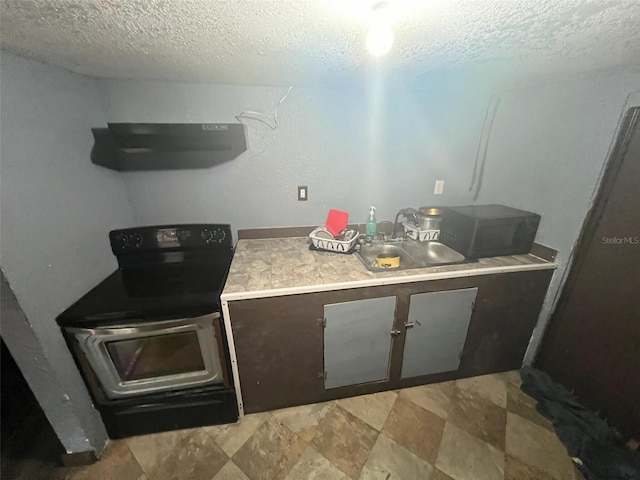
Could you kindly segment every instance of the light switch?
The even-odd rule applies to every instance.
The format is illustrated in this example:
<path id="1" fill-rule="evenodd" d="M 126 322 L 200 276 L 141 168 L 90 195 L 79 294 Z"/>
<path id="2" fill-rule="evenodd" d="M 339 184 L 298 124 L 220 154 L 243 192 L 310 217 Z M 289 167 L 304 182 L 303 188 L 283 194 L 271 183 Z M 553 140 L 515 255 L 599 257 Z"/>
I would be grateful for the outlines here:
<path id="1" fill-rule="evenodd" d="M 434 191 L 434 195 L 439 195 L 443 194 L 445 180 L 436 180 L 435 185 Z"/>
<path id="2" fill-rule="evenodd" d="M 298 186 L 298 201 L 307 201 L 308 199 L 308 187 L 306 186 Z"/>

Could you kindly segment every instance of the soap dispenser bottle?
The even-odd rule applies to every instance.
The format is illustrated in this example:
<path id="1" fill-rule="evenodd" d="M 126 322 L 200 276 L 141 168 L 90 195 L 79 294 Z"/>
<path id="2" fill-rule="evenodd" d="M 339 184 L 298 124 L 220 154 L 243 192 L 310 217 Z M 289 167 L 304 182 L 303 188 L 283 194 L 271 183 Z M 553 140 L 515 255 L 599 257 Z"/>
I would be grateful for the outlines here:
<path id="1" fill-rule="evenodd" d="M 377 222 L 375 212 L 376 208 L 371 205 L 368 218 L 366 224 L 366 236 L 375 236 L 377 233 Z"/>

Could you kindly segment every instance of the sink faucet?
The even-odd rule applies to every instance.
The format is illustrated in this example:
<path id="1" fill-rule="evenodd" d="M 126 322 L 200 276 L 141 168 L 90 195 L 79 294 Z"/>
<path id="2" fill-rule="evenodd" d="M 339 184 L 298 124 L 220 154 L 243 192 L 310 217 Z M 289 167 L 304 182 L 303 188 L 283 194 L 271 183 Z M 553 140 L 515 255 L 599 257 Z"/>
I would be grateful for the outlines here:
<path id="1" fill-rule="evenodd" d="M 401 214 L 408 219 L 413 218 L 413 223 L 417 226 L 419 225 L 418 220 L 418 211 L 412 208 L 407 208 L 399 210 L 396 216 L 394 222 L 392 234 L 391 238 L 396 239 L 396 232 L 398 221 Z"/>
<path id="2" fill-rule="evenodd" d="M 387 237 L 385 233 L 381 232 L 379 232 L 372 236 L 367 235 L 363 237 L 363 241 L 368 244 L 373 243 L 377 241 L 379 241 L 383 243 L 387 241 Z"/>

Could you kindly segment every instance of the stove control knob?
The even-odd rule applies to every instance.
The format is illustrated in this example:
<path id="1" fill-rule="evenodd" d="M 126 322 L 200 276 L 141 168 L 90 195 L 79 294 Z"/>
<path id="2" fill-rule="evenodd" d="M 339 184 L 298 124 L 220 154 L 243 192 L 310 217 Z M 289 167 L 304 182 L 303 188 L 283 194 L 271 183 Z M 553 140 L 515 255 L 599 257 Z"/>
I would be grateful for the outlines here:
<path id="1" fill-rule="evenodd" d="M 215 243 L 221 244 L 224 240 L 226 237 L 226 232 L 222 229 L 217 229 L 212 232 L 212 242 L 217 242 Z"/>
<path id="2" fill-rule="evenodd" d="M 119 234 L 115 237 L 115 241 L 117 245 L 120 249 L 125 249 L 129 246 L 129 241 L 126 235 L 124 234 Z"/>
<path id="3" fill-rule="evenodd" d="M 211 243 L 211 242 L 213 238 L 213 233 L 208 229 L 206 228 L 202 230 L 201 235 L 200 235 L 203 241 L 208 244 Z"/>
<path id="4" fill-rule="evenodd" d="M 201 238 L 206 242 L 204 243 L 209 244 L 217 243 L 219 244 L 223 242 L 227 234 L 223 230 L 217 229 L 211 230 L 204 228 L 201 233 Z"/>
<path id="5" fill-rule="evenodd" d="M 136 248 L 140 248 L 142 247 L 143 239 L 141 235 L 137 233 L 134 236 L 135 246 Z"/>
<path id="6" fill-rule="evenodd" d="M 128 236 L 128 243 L 131 247 L 136 248 L 140 248 L 142 244 L 142 237 L 140 234 L 136 233 L 130 233 Z"/>

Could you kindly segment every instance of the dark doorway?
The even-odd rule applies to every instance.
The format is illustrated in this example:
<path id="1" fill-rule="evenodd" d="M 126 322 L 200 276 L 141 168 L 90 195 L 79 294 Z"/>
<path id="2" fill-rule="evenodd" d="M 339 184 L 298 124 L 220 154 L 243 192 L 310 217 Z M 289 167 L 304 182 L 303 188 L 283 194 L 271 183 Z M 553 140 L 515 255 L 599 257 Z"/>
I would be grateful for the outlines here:
<path id="1" fill-rule="evenodd" d="M 640 298 L 640 108 L 632 108 L 627 112 L 610 158 L 594 205 L 585 223 L 567 281 L 542 343 L 541 351 L 536 365 L 558 382 L 573 390 L 580 401 L 606 419 L 624 435 L 640 438 Z"/>
<path id="2" fill-rule="evenodd" d="M 63 448 L 37 401 L 5 344 L 3 339 L 1 345 L 1 479 L 10 479 L 57 478 L 53 470 L 61 466 L 61 456 L 64 452 Z"/>

